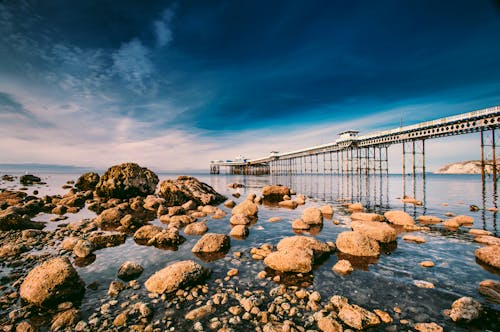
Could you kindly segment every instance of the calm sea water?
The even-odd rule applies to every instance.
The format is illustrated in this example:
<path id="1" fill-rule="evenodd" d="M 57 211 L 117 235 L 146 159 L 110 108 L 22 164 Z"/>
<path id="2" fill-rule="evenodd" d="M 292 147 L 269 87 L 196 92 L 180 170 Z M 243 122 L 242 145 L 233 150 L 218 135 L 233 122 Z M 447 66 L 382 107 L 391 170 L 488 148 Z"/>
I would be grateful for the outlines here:
<path id="1" fill-rule="evenodd" d="M 249 237 L 244 240 L 232 239 L 230 252 L 223 258 L 213 262 L 201 262 L 214 270 L 207 286 L 215 285 L 214 280 L 224 276 L 229 269 L 237 267 L 241 273 L 235 282 L 239 289 L 270 289 L 276 286 L 275 282 L 258 280 L 256 274 L 265 269 L 263 262 L 251 260 L 250 248 L 266 243 L 277 244 L 281 238 L 295 235 L 291 227 L 293 220 L 300 217 L 304 207 L 332 204 L 336 210 L 332 220 L 326 220 L 321 231 L 313 236 L 322 241 L 335 241 L 338 234 L 349 229 L 347 212 L 343 209 L 341 201 L 361 202 L 370 211 L 380 213 L 392 209 L 402 209 L 416 217 L 423 214 L 437 216 L 444 219 L 447 212 L 470 215 L 474 218 L 474 228 L 486 229 L 499 236 L 498 214 L 485 209 L 498 206 L 496 190 L 490 180 L 483 186 L 479 175 L 429 175 L 413 180 L 407 176 L 405 183 L 400 175 L 365 177 L 311 176 L 241 176 L 194 174 L 198 179 L 214 187 L 217 191 L 238 202 L 243 200 L 250 193 L 260 194 L 263 186 L 270 184 L 280 184 L 287 185 L 297 192 L 308 196 L 307 205 L 290 210 L 264 205 L 260 207 L 258 222 L 251 227 Z M 413 232 L 427 239 L 425 244 L 406 243 L 399 234 L 397 248 L 392 248 L 375 260 L 358 264 L 356 270 L 348 276 L 340 276 L 332 272 L 332 267 L 339 258 L 334 254 L 317 266 L 311 275 L 299 280 L 281 280 L 285 282 L 299 283 L 319 290 L 324 299 L 336 294 L 346 296 L 354 303 L 370 309 L 380 309 L 388 311 L 395 318 L 407 319 L 413 322 L 436 322 L 448 330 L 464 331 L 471 330 L 500 330 L 499 317 L 500 306 L 489 302 L 478 293 L 478 284 L 487 278 L 499 280 L 499 276 L 475 262 L 474 251 L 482 245 L 473 242 L 466 227 L 452 233 L 439 225 L 433 225 L 429 231 Z M 87 289 L 82 308 L 85 317 L 89 317 L 106 298 L 107 285 L 116 278 L 116 273 L 122 261 L 131 260 L 141 264 L 145 269 L 138 282 L 143 283 L 151 274 L 172 262 L 183 259 L 198 259 L 189 251 L 200 237 L 186 236 L 187 240 L 177 251 L 161 250 L 153 247 L 139 246 L 130 238 L 121 246 L 97 251 L 95 261 L 90 265 L 78 268 L 78 272 L 87 284 L 97 281 L 102 286 L 95 290 Z M 484 304 L 489 309 L 484 321 L 476 322 L 473 328 L 455 325 L 443 314 L 443 310 L 450 308 L 452 302 L 462 296 L 470 296 Z M 62 194 L 66 191 L 60 187 L 68 180 L 76 180 L 80 174 L 38 173 L 48 184 L 29 187 L 28 192 L 37 189 L 41 194 Z M 209 232 L 229 233 L 230 210 L 220 206 L 229 214 L 226 218 L 218 220 L 208 219 Z M 46 229 L 53 229 L 59 224 L 96 216 L 93 212 L 84 209 L 63 222 L 49 222 Z M 403 204 L 400 199 L 405 195 L 413 196 L 423 202 L 422 206 Z M 433 282 L 435 289 L 425 289 L 415 286 L 415 281 Z M 432 268 L 422 268 L 418 263 L 424 260 L 432 260 L 436 265 Z M 227 185 L 234 182 L 243 183 L 245 188 L 229 189 Z M 34 220 L 48 221 L 53 215 L 39 214 Z M 175 178 L 178 174 L 159 174 L 160 180 Z M 1 187 L 19 188 L 19 184 L 3 182 Z M 235 250 L 243 253 L 242 259 L 235 260 L 232 254 Z M 393 313 L 395 305 L 404 310 L 400 316 Z M 276 216 L 282 217 L 281 221 L 272 223 L 267 220 Z M 480 207 L 479 212 L 470 212 L 470 204 Z M 230 195 L 238 191 L 242 196 L 238 200 Z M 146 299 L 147 295 L 143 288 L 139 291 Z M 404 328 L 396 319 L 395 325 Z M 183 324 L 180 316 L 178 326 Z M 153 224 L 162 224 L 156 219 Z M 333 220 L 341 221 L 338 226 Z"/>

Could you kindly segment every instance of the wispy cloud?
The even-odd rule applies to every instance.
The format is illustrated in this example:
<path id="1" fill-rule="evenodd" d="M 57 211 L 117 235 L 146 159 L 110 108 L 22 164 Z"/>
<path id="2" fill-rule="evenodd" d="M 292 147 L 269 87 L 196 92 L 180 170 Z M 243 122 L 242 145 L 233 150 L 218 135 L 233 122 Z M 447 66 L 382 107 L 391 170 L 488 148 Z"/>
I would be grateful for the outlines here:
<path id="1" fill-rule="evenodd" d="M 154 21 L 153 26 L 154 34 L 156 38 L 156 43 L 157 47 L 163 47 L 168 45 L 173 39 L 173 35 L 171 27 L 171 23 L 174 16 L 174 10 L 171 8 L 167 8 L 161 15 L 160 19 Z"/>

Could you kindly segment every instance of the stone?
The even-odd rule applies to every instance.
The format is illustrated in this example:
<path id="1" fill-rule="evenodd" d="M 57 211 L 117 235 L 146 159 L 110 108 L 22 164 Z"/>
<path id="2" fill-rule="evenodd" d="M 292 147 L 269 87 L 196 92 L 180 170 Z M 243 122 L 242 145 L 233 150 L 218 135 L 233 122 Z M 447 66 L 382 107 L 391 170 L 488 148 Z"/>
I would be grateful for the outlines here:
<path id="1" fill-rule="evenodd" d="M 310 207 L 305 209 L 304 210 L 301 217 L 301 218 L 304 222 L 305 223 L 309 225 L 321 225 L 323 222 L 323 216 L 320 209 L 314 207 Z"/>
<path id="2" fill-rule="evenodd" d="M 380 320 L 377 315 L 363 308 L 356 305 L 345 304 L 341 308 L 337 316 L 347 325 L 353 328 L 360 330 L 365 329 L 369 327 L 376 326 L 380 324 Z"/>
<path id="3" fill-rule="evenodd" d="M 490 301 L 494 303 L 500 303 L 500 281 L 488 279 L 480 282 L 479 287 L 479 293 L 484 296 Z"/>
<path id="4" fill-rule="evenodd" d="M 86 240 L 79 240 L 75 245 L 73 249 L 73 251 L 74 255 L 81 258 L 85 258 L 91 255 L 94 249 L 94 247 L 90 241 Z"/>
<path id="5" fill-rule="evenodd" d="M 420 266 L 428 268 L 430 267 L 434 267 L 435 263 L 434 265 L 434 262 L 430 261 L 423 261 L 419 263 Z"/>
<path id="6" fill-rule="evenodd" d="M 443 222 L 443 224 L 446 228 L 454 230 L 460 227 L 460 225 L 456 220 L 452 219 L 448 219 Z"/>
<path id="7" fill-rule="evenodd" d="M 201 222 L 195 222 L 190 224 L 185 227 L 184 232 L 185 234 L 190 235 L 201 235 L 205 234 L 208 230 L 208 228 L 205 221 L 204 223 L 203 221 Z"/>
<path id="8" fill-rule="evenodd" d="M 125 287 L 125 286 L 122 282 L 118 281 L 112 281 L 109 286 L 107 294 L 111 296 L 117 296 Z"/>
<path id="9" fill-rule="evenodd" d="M 68 211 L 67 206 L 63 205 L 58 205 L 52 209 L 51 213 L 54 214 L 59 215 L 63 215 Z"/>
<path id="10" fill-rule="evenodd" d="M 428 289 L 432 289 L 436 287 L 434 285 L 433 283 L 422 280 L 414 280 L 413 283 L 416 286 L 420 288 Z"/>
<path id="11" fill-rule="evenodd" d="M 135 163 L 124 163 L 110 167 L 102 176 L 101 176 L 95 190 L 98 196 L 109 198 L 119 198 L 124 199 L 139 196 L 146 196 L 154 193 L 159 180 L 157 175 L 153 172 L 146 168 L 141 167 Z"/>
<path id="12" fill-rule="evenodd" d="M 224 234 L 206 233 L 195 245 L 191 251 L 194 253 L 212 253 L 223 252 L 227 251 L 230 247 L 230 237 Z"/>
<path id="13" fill-rule="evenodd" d="M 265 264 L 272 269 L 283 272 L 307 273 L 312 270 L 313 260 L 313 252 L 309 249 L 303 250 L 293 248 L 270 253 L 264 260 Z"/>
<path id="14" fill-rule="evenodd" d="M 68 251 L 72 251 L 74 248 L 76 244 L 80 239 L 79 237 L 78 237 L 71 236 L 64 239 L 61 244 L 61 248 Z"/>
<path id="15" fill-rule="evenodd" d="M 347 231 L 338 235 L 336 242 L 336 245 L 339 250 L 344 253 L 355 256 L 378 257 L 380 250 L 379 243 L 375 240 L 371 239 L 364 235 L 357 232 Z"/>
<path id="16" fill-rule="evenodd" d="M 228 200 L 224 202 L 224 206 L 228 208 L 232 208 L 237 204 L 232 200 Z"/>
<path id="17" fill-rule="evenodd" d="M 384 216 L 375 213 L 355 212 L 351 215 L 351 220 L 354 221 L 360 221 L 377 222 L 381 222 L 385 220 Z"/>
<path id="18" fill-rule="evenodd" d="M 114 208 L 110 208 L 103 210 L 95 220 L 96 223 L 99 227 L 104 229 L 113 228 L 120 226 L 121 224 L 120 222 L 123 216 L 123 214 L 121 210 L 117 207 L 112 207 Z"/>
<path id="19" fill-rule="evenodd" d="M 248 236 L 249 232 L 249 230 L 247 226 L 243 225 L 235 225 L 231 230 L 229 235 L 238 238 L 245 238 Z"/>
<path id="20" fill-rule="evenodd" d="M 282 220 L 282 217 L 276 216 L 277 217 L 272 217 L 267 220 L 270 222 L 277 222 Z"/>
<path id="21" fill-rule="evenodd" d="M 184 215 L 186 213 L 185 209 L 181 206 L 171 206 L 173 207 L 168 207 L 168 215 L 171 216 Z"/>
<path id="22" fill-rule="evenodd" d="M 194 200 L 189 200 L 189 201 L 181 205 L 181 206 L 185 211 L 196 210 L 197 206 L 196 202 L 192 201 Z"/>
<path id="23" fill-rule="evenodd" d="M 81 316 L 81 314 L 79 310 L 75 309 L 70 309 L 62 312 L 57 313 L 52 320 L 51 329 L 52 331 L 63 330 L 63 329 L 72 327 L 80 320 Z"/>
<path id="24" fill-rule="evenodd" d="M 19 244 L 8 243 L 1 246 L 0 247 L 0 258 L 13 257 L 24 252 L 28 250 L 24 245 L 20 244 Z"/>
<path id="25" fill-rule="evenodd" d="M 37 176 L 30 174 L 25 174 L 20 177 L 20 183 L 24 185 L 30 185 L 34 184 L 41 183 L 41 178 Z"/>
<path id="26" fill-rule="evenodd" d="M 318 320 L 317 324 L 320 331 L 325 332 L 343 332 L 343 330 L 342 325 L 335 320 L 331 318 L 327 317 L 323 317 Z"/>
<path id="27" fill-rule="evenodd" d="M 363 205 L 361 203 L 357 202 L 358 203 L 352 203 L 347 205 L 347 210 L 351 212 L 359 211 L 363 211 L 364 209 Z"/>
<path id="28" fill-rule="evenodd" d="M 293 209 L 297 208 L 298 204 L 295 200 L 283 200 L 285 201 L 280 201 L 278 204 L 279 206 L 284 208 Z"/>
<path id="29" fill-rule="evenodd" d="M 209 315 L 215 311 L 215 308 L 211 305 L 205 305 L 200 307 L 199 307 L 190 311 L 185 315 L 185 319 L 188 320 L 194 320 L 196 321 L 208 315 Z"/>
<path id="30" fill-rule="evenodd" d="M 443 328 L 437 324 L 433 322 L 429 323 L 416 323 L 414 327 L 415 330 L 419 332 L 442 332 L 443 330 Z"/>
<path id="31" fill-rule="evenodd" d="M 145 284 L 146 288 L 149 292 L 160 293 L 170 293 L 178 290 L 179 288 L 198 284 L 204 281 L 205 278 L 210 274 L 210 270 L 191 260 L 186 260 L 173 263 L 161 270 L 157 272 L 148 279 Z"/>
<path id="32" fill-rule="evenodd" d="M 307 230 L 311 228 L 311 225 L 310 225 L 306 223 L 301 219 L 297 219 L 293 221 L 292 225 L 292 229 L 297 230 Z"/>
<path id="33" fill-rule="evenodd" d="M 130 261 L 124 261 L 119 268 L 117 275 L 118 277 L 119 278 L 126 281 L 134 279 L 140 276 L 144 270 L 144 269 L 140 264 Z"/>
<path id="34" fill-rule="evenodd" d="M 158 195 L 164 199 L 166 206 L 172 206 L 181 205 L 191 200 L 197 205 L 215 205 L 226 200 L 226 198 L 218 193 L 210 186 L 191 176 L 180 176 L 175 180 L 166 180 L 160 183 Z"/>
<path id="35" fill-rule="evenodd" d="M 251 223 L 251 219 L 248 217 L 242 214 L 234 214 L 236 215 L 232 215 L 230 219 L 230 224 L 233 225 L 247 225 Z"/>
<path id="36" fill-rule="evenodd" d="M 75 186 L 78 190 L 82 191 L 95 190 L 100 178 L 98 174 L 94 172 L 88 172 L 81 175 L 76 182 Z"/>
<path id="37" fill-rule="evenodd" d="M 452 303 L 452 307 L 449 315 L 452 320 L 456 322 L 459 321 L 469 322 L 476 319 L 481 315 L 482 307 L 480 303 L 470 297 L 461 297 Z"/>
<path id="38" fill-rule="evenodd" d="M 457 224 L 460 226 L 467 225 L 471 225 L 474 223 L 474 219 L 472 217 L 464 215 L 458 215 L 448 220 L 448 222 Z"/>
<path id="39" fill-rule="evenodd" d="M 488 235 L 482 235 L 474 237 L 474 241 L 480 243 L 488 245 L 500 245 L 500 238 L 494 236 Z"/>
<path id="40" fill-rule="evenodd" d="M 175 227 L 164 229 L 162 227 L 149 225 L 145 225 L 138 229 L 134 234 L 134 239 L 137 243 L 145 245 L 150 245 L 158 247 L 175 247 L 185 241 L 185 238 L 179 235 L 179 230 Z"/>
<path id="41" fill-rule="evenodd" d="M 289 187 L 278 185 L 267 185 L 269 186 L 264 186 L 262 190 L 262 194 L 264 198 L 264 200 L 273 202 L 277 202 L 282 201 L 284 196 L 286 195 L 290 196 L 291 195 Z"/>
<path id="42" fill-rule="evenodd" d="M 339 274 L 348 274 L 352 272 L 353 270 L 352 264 L 347 260 L 340 260 L 332 267 L 333 271 Z"/>
<path id="43" fill-rule="evenodd" d="M 84 284 L 71 264 L 67 257 L 62 258 L 58 257 L 49 260 L 33 268 L 28 274 L 21 285 L 20 290 L 20 295 L 22 299 L 36 306 L 45 307 L 74 299 L 78 299 L 82 298 L 85 290 Z"/>
<path id="44" fill-rule="evenodd" d="M 114 247 L 125 243 L 127 237 L 126 234 L 114 232 L 115 233 L 92 232 L 88 237 L 88 241 L 90 241 L 96 250 L 105 248 Z"/>
<path id="45" fill-rule="evenodd" d="M 397 225 L 403 226 L 410 225 L 410 226 L 415 224 L 415 222 L 413 218 L 407 213 L 403 211 L 397 210 L 392 210 L 384 213 L 384 217 L 391 223 Z"/>
<path id="46" fill-rule="evenodd" d="M 500 269 L 500 245 L 491 245 L 484 247 L 480 248 L 475 251 L 475 255 L 476 259 L 486 264 L 495 268 Z"/>
<path id="47" fill-rule="evenodd" d="M 437 224 L 442 222 L 444 221 L 440 218 L 435 216 L 427 215 L 422 215 L 418 217 L 417 216 L 417 221 L 418 221 L 423 224 Z"/>
<path id="48" fill-rule="evenodd" d="M 232 210 L 232 215 L 241 215 L 252 218 L 257 218 L 258 212 L 258 206 L 250 200 L 247 199 L 242 202 L 234 207 Z"/>
<path id="49" fill-rule="evenodd" d="M 33 325 L 27 321 L 23 321 L 18 324 L 17 324 L 15 332 L 36 332 L 37 330 L 37 328 Z"/>
<path id="50" fill-rule="evenodd" d="M 320 210 L 322 214 L 324 218 L 325 217 L 329 218 L 333 216 L 334 212 L 334 211 L 333 207 L 329 204 L 323 206 L 322 207 L 321 205 Z"/>
<path id="51" fill-rule="evenodd" d="M 409 234 L 403 236 L 403 240 L 407 241 L 408 242 L 413 242 L 419 244 L 425 243 L 427 241 L 422 236 L 418 236 Z"/>
<path id="52" fill-rule="evenodd" d="M 4 210 L 0 210 L 0 231 L 18 230 L 29 229 L 41 229 L 45 227 L 45 223 L 39 222 L 32 222 L 25 214 L 24 210 L 16 206 L 10 206 Z"/>
<path id="53" fill-rule="evenodd" d="M 351 227 L 354 231 L 364 235 L 371 239 L 384 243 L 388 243 L 396 241 L 397 237 L 397 231 L 385 222 L 369 221 L 351 221 Z"/>
<path id="54" fill-rule="evenodd" d="M 414 197 L 405 196 L 402 198 L 402 202 L 405 203 L 417 205 L 422 205 L 422 202 L 414 198 Z"/>
<path id="55" fill-rule="evenodd" d="M 475 229 L 473 228 L 469 230 L 469 234 L 483 236 L 481 235 L 485 235 L 487 236 L 492 235 L 492 232 L 486 230 L 480 229 Z"/>
<path id="56" fill-rule="evenodd" d="M 163 200 L 162 199 L 157 197 L 154 195 L 147 195 L 143 203 L 143 208 L 152 211 L 157 211 L 160 206 L 163 202 Z"/>
<path id="57" fill-rule="evenodd" d="M 312 250 L 313 254 L 315 258 L 319 258 L 331 252 L 332 248 L 327 244 L 318 240 L 313 237 L 305 236 L 292 236 L 284 238 L 278 243 L 277 248 L 278 251 L 282 251 L 291 249 L 306 250 Z"/>
<path id="58" fill-rule="evenodd" d="M 373 311 L 381 320 L 383 322 L 387 324 L 392 322 L 393 320 L 391 316 L 385 311 L 384 311 L 378 309 L 374 309 Z"/>

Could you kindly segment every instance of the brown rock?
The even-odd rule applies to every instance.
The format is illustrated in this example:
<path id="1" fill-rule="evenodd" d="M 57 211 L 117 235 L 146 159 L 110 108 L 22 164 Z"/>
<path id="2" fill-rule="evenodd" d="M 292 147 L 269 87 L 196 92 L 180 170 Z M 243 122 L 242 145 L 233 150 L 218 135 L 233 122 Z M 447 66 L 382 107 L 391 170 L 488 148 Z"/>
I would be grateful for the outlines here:
<path id="1" fill-rule="evenodd" d="M 423 224 L 437 224 L 442 222 L 443 220 L 440 218 L 435 216 L 427 215 L 423 215 L 418 217 L 417 216 L 417 221 L 418 221 Z"/>
<path id="2" fill-rule="evenodd" d="M 51 329 L 53 331 L 61 330 L 67 328 L 73 327 L 80 319 L 81 315 L 80 311 L 76 309 L 70 309 L 56 314 L 52 320 Z"/>
<path id="3" fill-rule="evenodd" d="M 363 221 L 376 222 L 380 222 L 385 220 L 384 216 L 374 213 L 354 212 L 351 216 L 351 220 L 354 221 Z"/>
<path id="4" fill-rule="evenodd" d="M 251 219 L 248 217 L 242 214 L 236 214 L 230 217 L 230 224 L 233 225 L 247 225 L 251 223 Z"/>
<path id="5" fill-rule="evenodd" d="M 469 230 L 469 233 L 473 235 L 491 235 L 493 234 L 489 231 L 481 229 L 475 229 L 473 228 Z"/>
<path id="6" fill-rule="evenodd" d="M 306 223 L 301 219 L 296 219 L 292 224 L 292 229 L 297 230 L 307 230 L 311 228 L 311 225 L 310 225 Z"/>
<path id="7" fill-rule="evenodd" d="M 125 261 L 120 267 L 117 275 L 120 279 L 128 281 L 129 280 L 134 279 L 141 275 L 144 269 L 141 265 L 134 262 L 129 261 Z"/>
<path id="8" fill-rule="evenodd" d="M 197 284 L 203 281 L 209 274 L 209 270 L 195 262 L 190 260 L 187 260 L 174 263 L 157 272 L 146 281 L 145 285 L 148 291 L 156 293 L 170 293 L 179 289 L 179 288 Z"/>
<path id="9" fill-rule="evenodd" d="M 429 323 L 416 323 L 414 327 L 416 331 L 421 332 L 442 332 L 443 330 L 443 328 L 437 324 L 433 322 Z"/>
<path id="10" fill-rule="evenodd" d="M 397 235 L 396 230 L 386 223 L 382 222 L 370 221 L 351 221 L 351 227 L 354 231 L 362 234 L 366 236 L 371 239 L 384 243 L 388 243 L 396 241 Z"/>
<path id="11" fill-rule="evenodd" d="M 482 310 L 482 307 L 480 303 L 469 297 L 462 297 L 453 302 L 449 317 L 454 321 L 462 321 L 469 322 L 475 319 L 479 318 Z"/>
<path id="12" fill-rule="evenodd" d="M 333 271 L 339 274 L 348 274 L 352 272 L 353 270 L 353 268 L 351 264 L 348 260 L 340 260 L 332 267 Z"/>
<path id="13" fill-rule="evenodd" d="M 272 217 L 267 220 L 270 222 L 277 222 L 282 220 L 282 217 L 276 216 L 278 217 Z"/>
<path id="14" fill-rule="evenodd" d="M 297 208 L 298 204 L 295 200 L 284 200 L 286 201 L 281 201 L 278 203 L 280 207 L 291 209 L 293 209 Z"/>
<path id="15" fill-rule="evenodd" d="M 353 204 L 348 204 L 347 207 L 348 211 L 352 212 L 357 211 L 363 211 L 364 209 L 363 205 L 360 203 L 351 203 Z"/>
<path id="16" fill-rule="evenodd" d="M 391 316 L 386 312 L 378 309 L 374 309 L 373 311 L 376 315 L 380 316 L 379 317 L 382 321 L 383 322 L 387 324 L 392 322 L 393 320 Z"/>
<path id="17" fill-rule="evenodd" d="M 327 332 L 343 332 L 343 330 L 342 325 L 333 319 L 328 317 L 323 317 L 319 319 L 317 324 L 320 331 Z"/>
<path id="18" fill-rule="evenodd" d="M 488 279 L 489 280 L 484 280 L 480 282 L 479 289 L 479 293 L 484 296 L 489 300 L 494 303 L 500 303 L 500 281 Z"/>
<path id="19" fill-rule="evenodd" d="M 322 205 L 320 209 L 323 216 L 324 217 L 329 218 L 333 216 L 334 211 L 333 207 L 329 204 L 323 206 Z"/>
<path id="20" fill-rule="evenodd" d="M 224 206 L 228 208 L 232 208 L 237 204 L 232 200 L 226 200 L 228 201 L 224 202 Z"/>
<path id="21" fill-rule="evenodd" d="M 0 258 L 13 257 L 26 251 L 30 249 L 27 248 L 21 244 L 8 243 L 0 247 Z"/>
<path id="22" fill-rule="evenodd" d="M 83 258 L 87 257 L 91 255 L 94 249 L 94 247 L 90 241 L 84 240 L 79 240 L 75 245 L 73 249 L 73 251 L 74 255 L 78 257 Z"/>
<path id="23" fill-rule="evenodd" d="M 185 319 L 188 320 L 193 320 L 197 321 L 202 318 L 208 315 L 209 315 L 215 311 L 215 308 L 211 305 L 206 305 L 199 307 L 190 311 L 185 315 Z"/>
<path id="24" fill-rule="evenodd" d="M 422 202 L 412 197 L 406 196 L 404 198 L 403 196 L 402 202 L 404 203 L 418 205 L 422 205 Z"/>
<path id="25" fill-rule="evenodd" d="M 180 236 L 177 228 L 173 227 L 168 229 L 164 229 L 161 227 L 149 225 L 145 225 L 137 230 L 134 234 L 134 240 L 138 243 L 144 245 L 150 245 L 158 247 L 174 247 L 184 242 L 185 241 L 184 237 Z"/>
<path id="26" fill-rule="evenodd" d="M 4 210 L 0 210 L 0 231 L 18 230 L 27 229 L 41 229 L 46 225 L 41 222 L 34 222 L 29 219 L 25 214 L 25 210 L 16 206 L 11 206 Z"/>
<path id="27" fill-rule="evenodd" d="M 191 200 L 198 205 L 208 205 L 217 204 L 223 202 L 227 198 L 217 193 L 211 186 L 210 186 L 193 177 L 187 176 L 181 176 L 174 180 L 166 180 L 161 183 L 158 194 L 160 197 L 164 198 L 166 202 L 166 206 L 170 206 L 181 205 Z"/>
<path id="28" fill-rule="evenodd" d="M 265 200 L 275 202 L 282 201 L 284 196 L 286 195 L 290 196 L 290 188 L 286 187 L 287 186 L 275 185 L 269 185 L 262 188 L 262 194 Z"/>
<path id="29" fill-rule="evenodd" d="M 28 274 L 21 285 L 20 290 L 20 295 L 22 299 L 37 306 L 44 307 L 49 306 L 73 299 L 78 299 L 82 297 L 85 289 L 84 284 L 67 258 L 55 258 L 47 261 L 33 268 Z"/>
<path id="30" fill-rule="evenodd" d="M 286 272 L 307 273 L 312 270 L 313 260 L 313 254 L 311 249 L 302 250 L 291 248 L 292 249 L 283 250 L 271 253 L 264 259 L 264 263 L 269 267 L 277 271 Z"/>
<path id="31" fill-rule="evenodd" d="M 234 207 L 232 210 L 232 215 L 241 215 L 252 218 L 257 218 L 258 212 L 258 206 L 250 200 L 247 199 L 242 202 Z"/>
<path id="32" fill-rule="evenodd" d="M 36 332 L 37 330 L 37 328 L 33 325 L 27 321 L 23 321 L 18 324 L 17 324 L 15 332 Z"/>
<path id="33" fill-rule="evenodd" d="M 249 232 L 248 227 L 244 225 L 235 225 L 231 230 L 229 235 L 238 238 L 245 238 L 248 236 Z"/>
<path id="34" fill-rule="evenodd" d="M 96 250 L 105 248 L 114 247 L 125 243 L 127 237 L 126 234 L 114 232 L 114 233 L 93 232 L 89 235 L 88 239 L 92 244 Z"/>
<path id="35" fill-rule="evenodd" d="M 475 251 L 475 257 L 480 261 L 486 264 L 496 268 L 499 269 L 500 267 L 500 245 L 490 245 L 492 246 L 488 246 L 480 248 Z"/>
<path id="36" fill-rule="evenodd" d="M 184 230 L 184 233 L 188 235 L 201 235 L 205 234 L 208 230 L 208 227 L 207 227 L 205 222 L 194 222 L 196 223 L 192 223 L 186 226 Z"/>
<path id="37" fill-rule="evenodd" d="M 416 223 L 415 222 L 411 216 L 407 213 L 403 211 L 397 210 L 391 210 L 393 211 L 388 211 L 384 213 L 385 218 L 391 223 L 398 225 L 404 226 L 407 225 L 413 225 Z"/>
<path id="38" fill-rule="evenodd" d="M 375 314 L 361 307 L 355 305 L 345 304 L 340 310 L 338 315 L 341 320 L 347 325 L 353 328 L 360 330 L 365 329 L 369 327 L 379 325 L 380 321 L 379 317 Z"/>
<path id="39" fill-rule="evenodd" d="M 434 263 L 431 261 L 423 261 L 419 263 L 420 266 L 429 268 L 430 267 L 434 267 Z"/>
<path id="40" fill-rule="evenodd" d="M 336 244 L 337 247 L 341 252 L 355 256 L 378 257 L 380 249 L 379 245 L 376 240 L 371 239 L 361 233 L 348 231 L 342 233 L 337 237 Z"/>
<path id="41" fill-rule="evenodd" d="M 293 236 L 284 238 L 278 243 L 277 248 L 278 251 L 283 251 L 292 249 L 305 250 L 312 250 L 314 257 L 318 258 L 326 254 L 329 254 L 332 250 L 329 245 L 318 240 L 312 237 L 304 236 Z"/>
<path id="42" fill-rule="evenodd" d="M 72 251 L 76 244 L 80 239 L 81 238 L 72 236 L 67 238 L 66 238 L 62 241 L 61 246 L 61 248 L 68 251 Z"/>
<path id="43" fill-rule="evenodd" d="M 101 212 L 101 213 L 95 220 L 96 224 L 101 228 L 113 228 L 117 227 L 121 225 L 120 221 L 123 216 L 123 214 L 121 210 L 117 207 L 112 207 L 114 208 L 109 208 Z"/>
<path id="44" fill-rule="evenodd" d="M 319 225 L 323 223 L 323 216 L 320 209 L 312 207 L 311 207 L 304 209 L 301 218 L 303 222 L 309 225 Z"/>
<path id="45" fill-rule="evenodd" d="M 467 225 L 471 225 L 474 223 L 474 219 L 472 217 L 464 215 L 459 215 L 457 216 L 452 218 L 447 221 L 452 222 L 457 224 L 460 226 Z"/>
<path id="46" fill-rule="evenodd" d="M 482 235 L 474 237 L 474 241 L 480 243 L 490 245 L 500 245 L 500 238 L 494 236 L 488 235 Z"/>
<path id="47" fill-rule="evenodd" d="M 209 253 L 224 252 L 228 250 L 230 246 L 230 238 L 226 235 L 223 234 L 207 233 L 195 244 L 191 251 L 194 253 Z"/>
<path id="48" fill-rule="evenodd" d="M 146 196 L 154 193 L 159 180 L 157 175 L 153 172 L 134 163 L 124 163 L 122 164 L 110 167 L 100 178 L 95 190 L 98 195 L 102 197 L 113 198 L 130 198 L 138 196 Z"/>
<path id="49" fill-rule="evenodd" d="M 425 243 L 426 241 L 424 237 L 408 234 L 403 236 L 403 240 L 407 241 L 408 242 L 413 242 L 418 244 Z"/>
<path id="50" fill-rule="evenodd" d="M 75 187 L 81 191 L 95 190 L 100 178 L 98 174 L 94 172 L 89 172 L 81 175 L 78 179 L 75 185 Z"/>

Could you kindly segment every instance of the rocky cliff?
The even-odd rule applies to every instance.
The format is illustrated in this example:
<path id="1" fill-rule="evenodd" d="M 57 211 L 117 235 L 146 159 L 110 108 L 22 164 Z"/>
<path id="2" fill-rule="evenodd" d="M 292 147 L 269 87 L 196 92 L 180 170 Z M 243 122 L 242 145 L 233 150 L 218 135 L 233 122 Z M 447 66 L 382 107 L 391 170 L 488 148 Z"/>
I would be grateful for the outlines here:
<path id="1" fill-rule="evenodd" d="M 438 174 L 481 174 L 481 160 L 472 160 L 468 161 L 458 162 L 447 164 L 438 169 L 435 173 Z M 492 161 L 485 161 L 485 173 L 492 173 Z M 500 161 L 497 163 L 500 164 Z"/>

